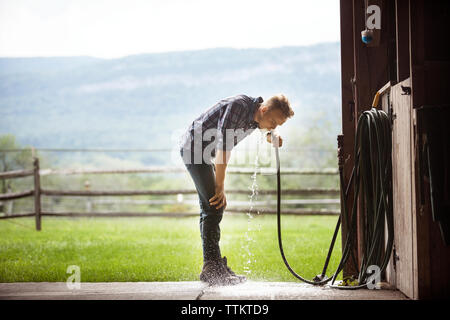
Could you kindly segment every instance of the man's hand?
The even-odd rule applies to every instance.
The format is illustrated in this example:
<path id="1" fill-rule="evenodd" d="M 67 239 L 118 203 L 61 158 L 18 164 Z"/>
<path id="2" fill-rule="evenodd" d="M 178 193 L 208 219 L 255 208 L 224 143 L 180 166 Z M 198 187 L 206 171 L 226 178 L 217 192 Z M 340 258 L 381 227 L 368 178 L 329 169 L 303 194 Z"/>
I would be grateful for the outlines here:
<path id="1" fill-rule="evenodd" d="M 274 137 L 274 146 L 282 147 L 283 139 L 277 134 L 279 133 L 273 133 Z M 272 134 L 269 132 L 267 135 L 267 141 L 270 143 L 272 143 Z"/>
<path id="2" fill-rule="evenodd" d="M 222 186 L 216 185 L 215 191 L 215 195 L 210 199 L 209 200 L 210 205 L 216 207 L 216 209 L 218 209 L 222 207 L 225 209 L 226 205 L 227 205 L 226 198 L 224 191 L 224 187 Z"/>
<path id="3" fill-rule="evenodd" d="M 215 195 L 209 200 L 210 206 L 214 206 L 218 209 L 223 207 L 225 210 L 226 204 L 226 199 L 224 191 L 225 172 L 229 158 L 230 158 L 231 152 L 218 149 L 216 153 L 215 173 L 216 177 L 215 190 Z"/>

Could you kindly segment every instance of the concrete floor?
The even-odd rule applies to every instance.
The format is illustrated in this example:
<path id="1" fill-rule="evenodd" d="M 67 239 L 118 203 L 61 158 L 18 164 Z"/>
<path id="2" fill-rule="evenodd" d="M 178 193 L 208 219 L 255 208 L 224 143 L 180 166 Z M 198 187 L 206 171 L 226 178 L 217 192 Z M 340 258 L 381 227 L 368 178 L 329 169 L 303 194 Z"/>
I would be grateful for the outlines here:
<path id="1" fill-rule="evenodd" d="M 356 290 L 341 290 L 328 287 L 318 287 L 302 283 L 288 282 L 261 282 L 249 281 L 245 283 L 233 286 L 227 286 L 211 287 L 199 281 L 192 281 L 188 282 L 126 282 L 104 283 L 81 283 L 79 289 L 69 289 L 65 282 L 40 282 L 18 283 L 0 283 L 0 300 L 99 300 L 232 300 L 403 300 L 407 299 L 402 293 L 396 290 L 389 290 L 385 289 L 375 290 L 362 289 Z"/>

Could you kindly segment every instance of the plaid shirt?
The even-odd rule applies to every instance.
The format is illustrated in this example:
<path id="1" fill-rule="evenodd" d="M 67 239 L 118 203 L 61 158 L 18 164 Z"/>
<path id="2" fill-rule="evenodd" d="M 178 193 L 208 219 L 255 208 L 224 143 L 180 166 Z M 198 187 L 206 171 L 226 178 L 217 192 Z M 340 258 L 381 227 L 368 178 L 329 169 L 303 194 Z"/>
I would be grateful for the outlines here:
<path id="1" fill-rule="evenodd" d="M 191 123 L 187 131 L 183 136 L 181 140 L 180 145 L 184 154 L 189 153 L 192 155 L 192 163 L 194 163 L 194 151 L 203 153 L 208 147 L 207 153 L 214 157 L 216 148 L 229 151 L 244 138 L 253 132 L 254 129 L 258 128 L 258 123 L 253 120 L 255 112 L 263 101 L 262 97 L 254 98 L 244 95 L 238 95 L 231 97 L 225 98 L 207 110 Z M 211 162 L 210 159 L 204 159 L 206 163 Z M 199 163 L 196 159 L 195 163 Z"/>

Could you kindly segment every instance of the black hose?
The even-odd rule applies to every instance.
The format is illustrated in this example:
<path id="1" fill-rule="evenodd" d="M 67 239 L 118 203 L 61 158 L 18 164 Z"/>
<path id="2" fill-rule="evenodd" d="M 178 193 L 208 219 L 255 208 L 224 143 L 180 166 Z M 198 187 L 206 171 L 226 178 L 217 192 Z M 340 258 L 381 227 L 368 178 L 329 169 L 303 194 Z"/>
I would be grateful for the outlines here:
<path id="1" fill-rule="evenodd" d="M 343 170 L 341 164 L 339 168 L 341 196 L 343 203 L 341 215 L 339 216 L 327 256 L 321 275 L 312 280 L 308 280 L 296 273 L 289 264 L 285 256 L 282 243 L 281 228 L 281 181 L 279 151 L 277 146 L 275 150 L 277 169 L 277 225 L 279 249 L 283 260 L 288 270 L 297 278 L 306 283 L 314 285 L 322 285 L 332 280 L 332 285 L 351 255 L 356 265 L 353 254 L 357 221 L 358 196 L 362 187 L 360 200 L 363 206 L 361 217 L 365 223 L 363 238 L 364 242 L 361 265 L 359 269 L 358 281 L 360 285 L 347 287 L 343 286 L 331 286 L 340 289 L 354 289 L 366 287 L 368 278 L 366 272 L 371 265 L 379 265 L 380 275 L 384 271 L 390 258 L 393 245 L 392 175 L 391 152 L 392 148 L 391 137 L 391 121 L 385 112 L 373 108 L 369 111 L 363 112 L 359 118 L 356 132 L 354 154 L 355 164 L 347 188 L 344 188 Z M 348 193 L 353 182 L 354 184 L 354 194 L 351 218 L 347 224 L 349 228 L 339 264 L 332 277 L 326 279 L 326 272 L 341 222 L 342 218 L 348 218 L 346 205 Z M 384 231 L 386 223 L 388 237 L 385 249 L 384 247 Z"/>
<path id="2" fill-rule="evenodd" d="M 280 168 L 279 151 L 277 146 L 275 146 L 275 151 L 277 167 L 277 219 L 278 241 L 281 255 L 284 262 L 287 268 L 295 277 L 304 282 L 309 284 L 316 285 L 324 284 L 331 279 L 327 279 L 319 281 L 308 280 L 304 278 L 298 274 L 292 269 L 287 260 L 285 256 L 282 243 L 281 230 L 281 181 Z"/>

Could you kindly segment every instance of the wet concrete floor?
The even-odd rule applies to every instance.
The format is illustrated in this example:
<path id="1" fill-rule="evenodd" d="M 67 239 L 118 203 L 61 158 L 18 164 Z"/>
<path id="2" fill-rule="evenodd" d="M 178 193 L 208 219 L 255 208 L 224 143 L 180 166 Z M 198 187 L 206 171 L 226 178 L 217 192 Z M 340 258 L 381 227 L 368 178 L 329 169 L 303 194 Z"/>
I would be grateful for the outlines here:
<path id="1" fill-rule="evenodd" d="M 80 288 L 69 288 L 65 282 L 37 282 L 15 283 L 0 283 L 0 300 L 26 300 L 30 299 L 37 300 L 137 300 L 403 300 L 408 298 L 399 291 L 387 289 L 375 289 L 341 290 L 325 286 L 320 287 L 297 282 L 265 282 L 249 281 L 245 283 L 232 286 L 210 286 L 199 281 L 188 281 L 184 282 L 124 282 L 102 283 L 80 283 Z"/>

